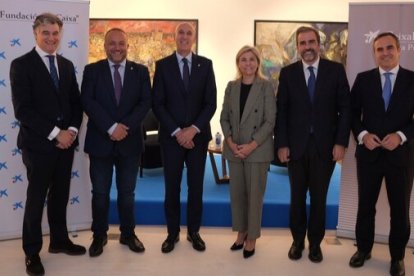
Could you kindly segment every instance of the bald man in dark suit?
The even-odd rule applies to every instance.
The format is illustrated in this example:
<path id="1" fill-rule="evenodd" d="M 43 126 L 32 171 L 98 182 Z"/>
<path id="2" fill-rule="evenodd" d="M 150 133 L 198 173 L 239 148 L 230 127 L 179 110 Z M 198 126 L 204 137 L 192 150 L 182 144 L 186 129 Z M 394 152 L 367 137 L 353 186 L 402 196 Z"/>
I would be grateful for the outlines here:
<path id="1" fill-rule="evenodd" d="M 168 236 L 162 245 L 162 253 L 168 253 L 174 249 L 174 244 L 179 240 L 180 224 L 180 193 L 183 168 L 185 163 L 187 170 L 188 200 L 187 205 L 187 224 L 188 232 L 187 239 L 191 242 L 194 249 L 200 251 L 205 251 L 205 244 L 199 234 L 199 230 L 201 222 L 203 183 L 206 157 L 208 144 L 212 137 L 209 123 L 216 110 L 216 86 L 212 62 L 207 58 L 194 54 L 191 50 L 195 40 L 195 30 L 193 26 L 187 23 L 178 24 L 175 35 L 177 51 L 171 55 L 157 62 L 153 85 L 153 109 L 160 122 L 160 140 L 162 148 L 165 178 L 165 212 L 168 230 Z"/>

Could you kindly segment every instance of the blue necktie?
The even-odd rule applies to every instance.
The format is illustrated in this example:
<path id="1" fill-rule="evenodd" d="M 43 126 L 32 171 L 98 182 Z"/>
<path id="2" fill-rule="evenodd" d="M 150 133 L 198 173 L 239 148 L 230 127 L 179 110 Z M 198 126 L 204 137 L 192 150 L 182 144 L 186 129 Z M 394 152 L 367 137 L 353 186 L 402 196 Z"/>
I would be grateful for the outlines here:
<path id="1" fill-rule="evenodd" d="M 56 67 L 54 61 L 55 56 L 53 55 L 47 55 L 47 56 L 49 60 L 50 75 L 54 84 L 55 87 L 58 92 L 59 89 L 59 80 Z"/>
<path id="2" fill-rule="evenodd" d="M 315 84 L 316 80 L 315 75 L 313 69 L 315 69 L 311 66 L 309 66 L 308 69 L 310 73 L 310 75 L 308 79 L 308 91 L 311 102 L 312 104 L 314 100 L 315 87 Z"/>
<path id="3" fill-rule="evenodd" d="M 188 60 L 185 58 L 182 59 L 183 65 L 183 80 L 186 91 L 188 91 L 189 83 L 189 71 Z"/>
<path id="4" fill-rule="evenodd" d="M 392 90 L 391 85 L 391 81 L 390 76 L 394 73 L 389 72 L 385 72 L 384 74 L 385 80 L 382 95 L 384 100 L 384 104 L 385 110 L 387 110 L 391 96 Z"/>
<path id="5" fill-rule="evenodd" d="M 119 104 L 122 90 L 122 82 L 120 74 L 118 70 L 120 66 L 120 64 L 115 64 L 114 66 L 113 64 L 114 70 L 114 75 L 113 73 L 114 81 L 114 86 L 115 96 L 117 103 L 118 104 Z"/>

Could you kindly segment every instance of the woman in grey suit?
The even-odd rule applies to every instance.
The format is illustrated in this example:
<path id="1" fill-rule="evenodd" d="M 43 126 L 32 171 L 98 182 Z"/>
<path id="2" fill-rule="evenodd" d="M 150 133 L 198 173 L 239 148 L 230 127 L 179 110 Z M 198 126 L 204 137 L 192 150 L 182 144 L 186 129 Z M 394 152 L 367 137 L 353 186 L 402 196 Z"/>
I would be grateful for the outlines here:
<path id="1" fill-rule="evenodd" d="M 275 120 L 276 107 L 274 89 L 271 83 L 264 78 L 261 72 L 261 59 L 257 49 L 250 46 L 243 46 L 236 55 L 237 75 L 236 80 L 229 82 L 225 91 L 225 96 L 220 121 L 225 139 L 223 155 L 229 162 L 230 176 L 230 191 L 232 215 L 232 230 L 238 232 L 237 238 L 230 250 L 239 250 L 244 248 L 243 253 L 244 258 L 250 258 L 255 252 L 256 239 L 260 237 L 263 198 L 266 185 L 268 168 L 273 157 L 273 131 Z"/>

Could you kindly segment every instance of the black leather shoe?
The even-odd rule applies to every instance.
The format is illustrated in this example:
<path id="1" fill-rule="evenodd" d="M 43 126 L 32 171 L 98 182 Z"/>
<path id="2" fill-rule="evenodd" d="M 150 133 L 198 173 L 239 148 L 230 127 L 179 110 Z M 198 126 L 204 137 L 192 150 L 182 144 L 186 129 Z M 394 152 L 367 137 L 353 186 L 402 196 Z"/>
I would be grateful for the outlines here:
<path id="1" fill-rule="evenodd" d="M 288 257 L 292 260 L 297 260 L 301 258 L 302 256 L 302 252 L 304 249 L 304 242 L 293 242 L 290 248 L 288 253 Z"/>
<path id="2" fill-rule="evenodd" d="M 107 243 L 107 237 L 96 237 L 95 239 L 94 237 L 91 245 L 89 248 L 89 256 L 92 257 L 96 257 L 102 254 L 103 252 L 103 248 Z"/>
<path id="3" fill-rule="evenodd" d="M 392 276 L 405 276 L 405 269 L 404 260 L 393 260 L 391 261 L 390 274 Z"/>
<path id="4" fill-rule="evenodd" d="M 370 259 L 371 258 L 371 254 L 370 252 L 366 253 L 361 251 L 358 251 L 354 253 L 349 262 L 349 265 L 354 268 L 361 267 L 363 266 L 365 261 Z"/>
<path id="5" fill-rule="evenodd" d="M 138 238 L 136 235 L 133 235 L 129 237 L 124 237 L 121 235 L 120 239 L 120 243 L 128 246 L 131 251 L 139 253 L 145 251 L 145 248 L 143 244 Z"/>
<path id="6" fill-rule="evenodd" d="M 246 259 L 254 255 L 255 253 L 255 249 L 251 250 L 243 250 L 243 257 Z"/>
<path id="7" fill-rule="evenodd" d="M 315 246 L 310 246 L 309 249 L 309 254 L 308 256 L 309 260 L 315 263 L 320 263 L 323 259 L 323 255 L 321 249 L 319 245 Z"/>
<path id="8" fill-rule="evenodd" d="M 38 254 L 34 254 L 36 255 L 26 256 L 25 261 L 26 269 L 26 273 L 31 276 L 38 276 L 46 274 L 43 266 L 41 262 L 40 256 Z"/>
<path id="9" fill-rule="evenodd" d="M 244 243 L 238 244 L 235 242 L 230 248 L 230 250 L 234 251 L 243 249 L 244 245 Z"/>
<path id="10" fill-rule="evenodd" d="M 200 236 L 198 232 L 187 233 L 187 240 L 191 242 L 194 249 L 198 251 L 205 251 L 206 248 L 205 243 Z"/>
<path id="11" fill-rule="evenodd" d="M 69 240 L 69 241 L 63 244 L 59 244 L 55 245 L 50 244 L 48 249 L 49 253 L 64 253 L 68 255 L 82 255 L 86 253 L 86 248 L 82 246 L 74 244 L 73 242 Z"/>
<path id="12" fill-rule="evenodd" d="M 179 240 L 179 236 L 178 234 L 176 235 L 168 235 L 166 240 L 162 243 L 161 250 L 164 253 L 168 253 L 172 251 L 174 249 L 175 245 Z"/>

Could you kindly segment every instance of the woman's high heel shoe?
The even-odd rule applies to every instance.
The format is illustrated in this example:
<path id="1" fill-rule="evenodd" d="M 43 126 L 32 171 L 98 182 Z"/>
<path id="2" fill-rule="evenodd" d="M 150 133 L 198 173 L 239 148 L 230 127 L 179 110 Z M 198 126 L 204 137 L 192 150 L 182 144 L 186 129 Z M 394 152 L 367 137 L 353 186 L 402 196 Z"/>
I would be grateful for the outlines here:
<path id="1" fill-rule="evenodd" d="M 255 253 L 255 249 L 251 249 L 253 250 L 248 251 L 250 250 L 243 250 L 243 257 L 246 259 L 254 255 Z"/>
<path id="2" fill-rule="evenodd" d="M 244 245 L 244 243 L 238 244 L 235 242 L 230 248 L 230 250 L 234 251 L 243 249 Z"/>

